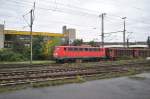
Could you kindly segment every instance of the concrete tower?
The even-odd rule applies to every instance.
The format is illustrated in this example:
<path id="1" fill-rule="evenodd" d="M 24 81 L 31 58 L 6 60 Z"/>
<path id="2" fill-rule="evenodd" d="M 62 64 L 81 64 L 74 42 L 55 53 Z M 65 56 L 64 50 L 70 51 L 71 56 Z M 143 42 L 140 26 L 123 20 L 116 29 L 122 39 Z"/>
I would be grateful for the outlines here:
<path id="1" fill-rule="evenodd" d="M 76 38 L 76 30 L 71 28 L 67 29 L 68 36 L 67 34 L 67 36 L 69 41 L 69 45 L 70 43 L 71 45 Z"/>

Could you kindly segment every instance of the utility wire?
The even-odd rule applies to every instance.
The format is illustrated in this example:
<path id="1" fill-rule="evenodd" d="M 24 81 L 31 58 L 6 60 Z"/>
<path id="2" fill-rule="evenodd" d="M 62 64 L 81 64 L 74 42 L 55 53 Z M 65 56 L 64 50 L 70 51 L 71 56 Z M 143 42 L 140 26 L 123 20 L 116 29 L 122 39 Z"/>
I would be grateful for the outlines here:
<path id="1" fill-rule="evenodd" d="M 26 15 L 30 14 L 30 10 L 29 12 L 23 15 L 22 15 L 24 20 L 28 25 L 30 28 L 30 25 L 25 17 Z"/>
<path id="2" fill-rule="evenodd" d="M 87 16 L 88 15 L 96 17 L 96 14 L 91 14 L 86 12 L 83 12 L 78 10 L 78 11 L 75 11 L 75 10 L 70 10 L 70 11 L 68 10 L 68 11 L 64 11 L 62 9 L 59 9 L 57 8 L 57 10 L 54 10 L 58 12 L 61 12 L 61 13 L 67 13 L 67 14 L 75 14 L 75 15 L 78 14 L 79 15 L 79 13 L 82 14 L 82 16 L 84 15 L 84 16 Z M 11 0 L 7 2 L 11 2 L 20 6 L 21 3 L 21 7 L 22 5 L 25 6 L 25 5 L 28 5 L 28 6 L 33 6 L 31 5 L 31 2 L 27 2 L 27 3 L 19 2 L 19 1 L 13 1 L 13 0 Z M 36 8 L 38 9 L 42 9 L 42 10 L 50 10 L 50 11 L 54 11 L 52 8 L 39 7 L 38 5 Z M 73 12 L 75 12 L 73 13 Z M 69 11 L 69 12 L 68 11 Z"/>
<path id="3" fill-rule="evenodd" d="M 38 7 L 38 9 L 46 10 L 50 10 L 53 11 L 53 9 L 48 8 Z M 111 14 L 111 16 L 115 17 L 119 19 L 122 18 L 120 16 Z M 66 12 L 58 10 L 56 11 L 59 12 L 64 13 L 71 14 L 69 13 L 65 11 Z M 19 3 L 23 3 L 21 2 L 14 1 L 12 0 L 8 0 L 11 1 L 18 4 Z M 30 3 L 30 6 L 32 2 L 25 2 L 29 4 L 26 4 L 29 5 Z M 96 15 L 95 14 L 95 16 L 96 16 Z M 130 19 L 130 21 L 131 21 L 131 20 Z"/>

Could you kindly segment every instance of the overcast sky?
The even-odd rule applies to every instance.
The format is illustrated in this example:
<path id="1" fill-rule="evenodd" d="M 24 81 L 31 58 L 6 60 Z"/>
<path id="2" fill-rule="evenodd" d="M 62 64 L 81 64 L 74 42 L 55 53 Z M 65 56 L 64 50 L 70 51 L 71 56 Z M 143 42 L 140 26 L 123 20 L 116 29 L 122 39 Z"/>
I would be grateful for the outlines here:
<path id="1" fill-rule="evenodd" d="M 5 0 L 0 0 L 0 23 L 2 24 L 5 19 L 7 29 L 24 30 L 29 30 L 28 23 L 29 25 L 29 19 L 30 15 L 28 13 L 31 8 L 32 8 L 33 4 L 34 1 L 36 2 L 35 14 L 35 18 L 33 30 L 36 31 L 42 31 L 56 33 L 61 33 L 62 31 L 62 26 L 65 25 L 69 28 L 75 28 L 77 31 L 77 38 L 81 38 L 85 41 L 95 40 L 96 41 L 100 41 L 102 37 L 98 36 L 101 35 L 101 20 L 99 16 L 102 13 L 106 13 L 104 20 L 105 26 L 104 30 L 106 34 L 108 32 L 122 31 L 123 29 L 123 19 L 120 18 L 123 17 L 127 17 L 126 23 L 126 27 L 127 33 L 128 31 L 127 36 L 130 35 L 129 37 L 131 41 L 146 41 L 147 37 L 150 33 L 149 34 L 150 28 L 150 13 L 148 12 L 150 9 L 150 0 Z M 105 41 L 110 41 L 108 42 L 117 41 L 122 41 L 122 32 L 114 34 L 109 35 L 105 35 Z M 23 15 L 25 15 L 26 22 L 25 20 L 24 20 Z M 132 33 L 129 32 L 134 32 Z"/>

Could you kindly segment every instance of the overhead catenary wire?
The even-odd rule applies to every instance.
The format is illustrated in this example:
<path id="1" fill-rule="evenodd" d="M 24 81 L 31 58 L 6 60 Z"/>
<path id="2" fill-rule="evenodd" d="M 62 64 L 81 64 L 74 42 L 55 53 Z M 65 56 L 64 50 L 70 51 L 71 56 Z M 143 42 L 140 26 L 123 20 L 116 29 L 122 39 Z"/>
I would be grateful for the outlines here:
<path id="1" fill-rule="evenodd" d="M 31 3 L 34 3 L 29 1 L 22 1 L 20 2 L 20 1 L 9 0 L 10 1 L 18 4 L 18 3 L 27 3 L 29 5 L 30 4 L 30 6 L 32 6 Z M 111 14 L 111 16 L 118 17 L 118 18 L 121 18 L 121 16 L 115 15 L 114 14 Z M 79 9 L 81 10 L 81 9 L 87 10 L 89 12 L 90 10 L 89 9 L 81 8 L 80 6 Z M 62 4 L 61 2 L 60 5 L 64 5 L 67 6 L 66 4 Z M 49 2 L 52 3 L 52 1 L 49 1 L 45 3 L 49 3 Z M 70 5 L 71 7 L 74 7 L 73 5 Z M 98 13 L 97 11 L 94 12 Z M 78 7 L 75 7 L 75 8 L 78 8 Z M 47 10 L 50 10 L 50 9 L 47 9 Z M 90 11 L 93 12 L 93 10 Z M 42 2 L 44 2 L 43 0 Z M 53 2 L 54 4 L 55 2 Z M 57 3 L 58 5 L 59 3 Z M 42 8 L 41 8 L 42 9 Z M 45 9 L 46 10 L 46 9 Z M 51 9 L 52 10 L 52 9 Z"/>
<path id="2" fill-rule="evenodd" d="M 39 9 L 45 10 L 49 10 L 53 11 L 53 9 L 40 7 L 36 7 Z M 122 18 L 120 16 L 111 14 L 111 16 L 118 18 Z M 32 2 L 26 1 L 27 2 L 24 1 L 24 3 L 29 3 L 26 5 L 30 5 L 30 7 Z M 68 15 L 68 13 L 63 11 L 57 10 L 58 12 L 63 13 L 67 13 Z M 15 2 L 13 0 L 13 2 L 18 4 L 19 3 L 23 3 L 23 2 L 19 2 L 15 1 Z M 10 1 L 11 0 L 9 0 L 9 1 Z M 25 6 L 25 5 L 24 4 L 24 6 Z"/>
<path id="3" fill-rule="evenodd" d="M 68 9 L 65 11 L 61 9 L 57 8 L 57 10 L 55 10 L 56 12 L 68 14 L 72 14 L 77 15 L 77 13 L 79 17 L 79 15 L 82 16 L 88 16 L 86 15 L 91 16 L 95 17 L 99 15 L 96 14 L 93 14 L 85 12 L 80 11 L 78 10 L 79 11 L 71 10 L 69 11 Z M 32 6 L 31 2 L 23 2 L 10 0 L 7 2 L 12 2 L 12 3 L 17 5 L 21 7 L 25 7 L 27 5 L 28 6 Z M 46 7 L 37 6 L 36 8 L 39 9 L 44 10 L 48 10 L 46 11 L 50 10 L 48 11 L 54 11 L 54 9 L 52 8 L 50 8 L 50 6 L 46 8 Z M 67 10 L 68 10 L 68 11 L 67 12 Z"/>
<path id="4" fill-rule="evenodd" d="M 23 15 L 23 18 L 24 20 L 28 25 L 30 28 L 30 23 L 28 23 L 27 18 L 26 20 L 25 15 Z"/>

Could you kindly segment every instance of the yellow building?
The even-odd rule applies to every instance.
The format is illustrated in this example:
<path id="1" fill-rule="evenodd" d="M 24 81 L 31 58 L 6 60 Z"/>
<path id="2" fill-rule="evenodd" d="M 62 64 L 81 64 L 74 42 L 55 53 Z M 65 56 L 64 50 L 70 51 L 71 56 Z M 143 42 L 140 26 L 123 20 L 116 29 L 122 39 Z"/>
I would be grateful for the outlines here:
<path id="1" fill-rule="evenodd" d="M 20 39 L 25 42 L 23 43 L 28 46 L 30 42 L 29 43 L 30 37 L 30 31 L 24 31 L 10 30 L 6 30 L 4 29 L 4 25 L 1 25 L 0 23 L 0 48 L 10 48 L 12 45 L 14 40 L 16 39 Z M 35 36 L 43 36 L 44 38 L 44 40 L 49 41 L 53 38 L 56 37 L 62 38 L 62 41 L 65 42 L 69 40 L 67 39 L 72 40 L 74 40 L 76 36 L 75 29 L 70 29 L 75 31 L 73 31 L 73 34 L 71 30 L 71 33 L 69 28 L 68 30 L 65 25 L 65 28 L 63 26 L 63 31 L 62 33 L 58 33 L 44 32 L 32 32 L 32 36 L 34 37 Z M 74 36 L 72 37 L 72 33 Z"/>
<path id="2" fill-rule="evenodd" d="M 60 33 L 56 33 L 44 32 L 33 32 L 32 35 L 35 36 L 42 36 L 55 37 L 64 37 L 64 35 Z M 4 34 L 7 35 L 20 35 L 29 36 L 30 35 L 30 31 L 23 31 L 9 30 L 4 30 Z"/>
<path id="3" fill-rule="evenodd" d="M 30 37 L 30 31 L 23 31 L 9 30 L 4 30 L 4 47 L 6 48 L 10 48 L 12 45 L 14 40 L 17 39 L 21 39 L 25 45 L 29 46 L 30 41 L 29 43 Z M 34 37 L 35 36 L 43 36 L 45 41 L 49 41 L 54 37 L 58 37 L 63 38 L 64 36 L 64 34 L 58 33 L 43 32 L 32 32 L 32 36 Z"/>

